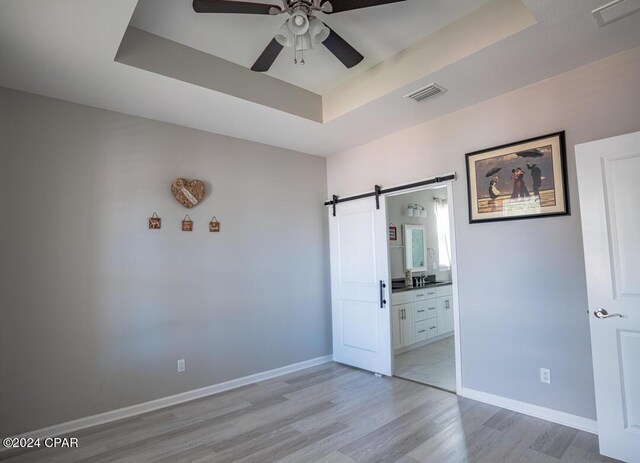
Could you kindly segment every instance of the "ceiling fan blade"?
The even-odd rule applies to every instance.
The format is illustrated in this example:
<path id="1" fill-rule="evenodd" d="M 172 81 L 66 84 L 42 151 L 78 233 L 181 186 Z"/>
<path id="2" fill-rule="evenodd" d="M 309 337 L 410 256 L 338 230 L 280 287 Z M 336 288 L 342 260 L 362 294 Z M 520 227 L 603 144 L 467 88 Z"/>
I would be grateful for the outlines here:
<path id="1" fill-rule="evenodd" d="M 407 0 L 327 0 L 322 3 L 330 2 L 333 8 L 329 14 L 370 7 L 393 3 L 404 1 Z"/>
<path id="2" fill-rule="evenodd" d="M 361 54 L 333 30 L 329 27 L 330 33 L 326 40 L 322 44 L 342 62 L 347 68 L 351 68 L 361 62 L 365 57 Z"/>
<path id="3" fill-rule="evenodd" d="M 274 38 L 267 46 L 260 56 L 258 58 L 252 67 L 251 70 L 258 72 L 265 72 L 269 70 L 273 63 L 280 53 L 284 47 L 279 43 Z"/>
<path id="4" fill-rule="evenodd" d="M 282 9 L 278 6 L 258 3 L 223 0 L 193 0 L 193 10 L 198 13 L 228 13 L 251 14 L 258 14 L 267 15 L 271 14 L 272 8 L 276 8 L 279 12 Z"/>

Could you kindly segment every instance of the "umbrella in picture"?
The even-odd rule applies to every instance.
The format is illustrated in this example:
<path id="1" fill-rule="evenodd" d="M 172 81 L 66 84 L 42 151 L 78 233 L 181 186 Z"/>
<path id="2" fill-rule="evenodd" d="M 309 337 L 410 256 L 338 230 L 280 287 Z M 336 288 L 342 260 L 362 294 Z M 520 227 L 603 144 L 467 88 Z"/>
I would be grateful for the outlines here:
<path id="1" fill-rule="evenodd" d="M 520 157 L 531 158 L 535 158 L 544 156 L 544 153 L 540 152 L 540 150 L 536 149 L 529 149 L 531 150 L 520 151 L 522 152 L 517 152 L 516 155 Z"/>
<path id="2" fill-rule="evenodd" d="M 490 177 L 494 175 L 503 169 L 501 167 L 497 167 L 490 170 L 486 173 L 485 177 Z"/>

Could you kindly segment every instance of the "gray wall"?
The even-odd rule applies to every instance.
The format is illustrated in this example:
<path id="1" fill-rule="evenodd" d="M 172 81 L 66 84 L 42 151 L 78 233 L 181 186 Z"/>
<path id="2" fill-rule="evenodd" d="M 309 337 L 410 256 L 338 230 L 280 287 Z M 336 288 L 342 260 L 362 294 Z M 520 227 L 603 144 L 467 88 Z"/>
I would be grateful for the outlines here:
<path id="1" fill-rule="evenodd" d="M 583 253 L 573 146 L 578 143 L 640 130 L 640 49 L 634 49 L 480 104 L 333 156 L 328 161 L 328 194 L 346 195 L 368 190 L 376 184 L 389 186 L 454 171 L 461 177 L 454 183 L 455 229 L 457 238 L 462 352 L 462 377 L 465 387 L 554 409 L 589 418 L 595 418 L 595 412 Z M 472 225 L 468 223 L 465 153 L 552 132 L 566 129 L 568 154 L 569 190 L 572 208 L 572 216 Z M 539 367 L 551 368 L 552 385 L 539 383 Z"/>
<path id="2" fill-rule="evenodd" d="M 320 206 L 326 197 L 326 159 L 253 143 L 21 93 L 0 88 L 0 163 L 1 167 L 0 200 L 0 352 L 2 363 L 0 386 L 0 436 L 11 435 L 209 385 L 329 354 L 331 350 L 326 211 Z M 180 232 L 180 223 L 187 210 L 171 197 L 170 184 L 178 176 L 203 179 L 210 187 L 206 200 L 188 213 L 196 224 L 193 233 Z M 156 210 L 163 220 L 162 231 L 147 230 L 147 218 Z M 215 214 L 223 225 L 221 234 L 208 233 L 208 222 Z M 176 359 L 186 358 L 187 372 L 177 374 Z"/>

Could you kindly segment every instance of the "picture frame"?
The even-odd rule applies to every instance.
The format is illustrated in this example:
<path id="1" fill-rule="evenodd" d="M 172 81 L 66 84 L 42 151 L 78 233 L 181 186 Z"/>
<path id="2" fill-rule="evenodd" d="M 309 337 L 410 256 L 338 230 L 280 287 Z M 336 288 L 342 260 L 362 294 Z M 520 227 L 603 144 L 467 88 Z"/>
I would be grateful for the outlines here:
<path id="1" fill-rule="evenodd" d="M 156 212 L 154 212 L 152 216 L 148 218 L 148 225 L 149 229 L 154 230 L 160 230 L 161 228 L 161 223 L 162 219 L 158 216 Z"/>
<path id="2" fill-rule="evenodd" d="M 469 214 L 469 224 L 477 223 L 538 218 L 554 216 L 570 215 L 566 158 L 565 131 L 553 133 L 473 152 L 466 154 L 467 183 Z"/>
<path id="3" fill-rule="evenodd" d="M 215 216 L 214 216 L 210 222 L 209 225 L 209 231 L 212 232 L 220 232 L 220 223 Z"/>
<path id="4" fill-rule="evenodd" d="M 182 226 L 181 230 L 184 232 L 192 232 L 193 230 L 193 222 L 189 216 L 190 215 L 186 215 L 182 222 Z"/>

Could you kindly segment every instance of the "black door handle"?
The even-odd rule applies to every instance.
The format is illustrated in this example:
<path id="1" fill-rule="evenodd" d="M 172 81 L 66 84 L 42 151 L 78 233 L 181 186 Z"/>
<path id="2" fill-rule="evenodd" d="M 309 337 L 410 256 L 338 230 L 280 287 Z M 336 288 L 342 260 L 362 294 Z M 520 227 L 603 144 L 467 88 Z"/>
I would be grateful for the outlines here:
<path id="1" fill-rule="evenodd" d="M 385 284 L 384 280 L 380 280 L 380 308 L 384 308 L 387 301 L 384 298 L 384 288 L 386 288 L 386 284 Z"/>

